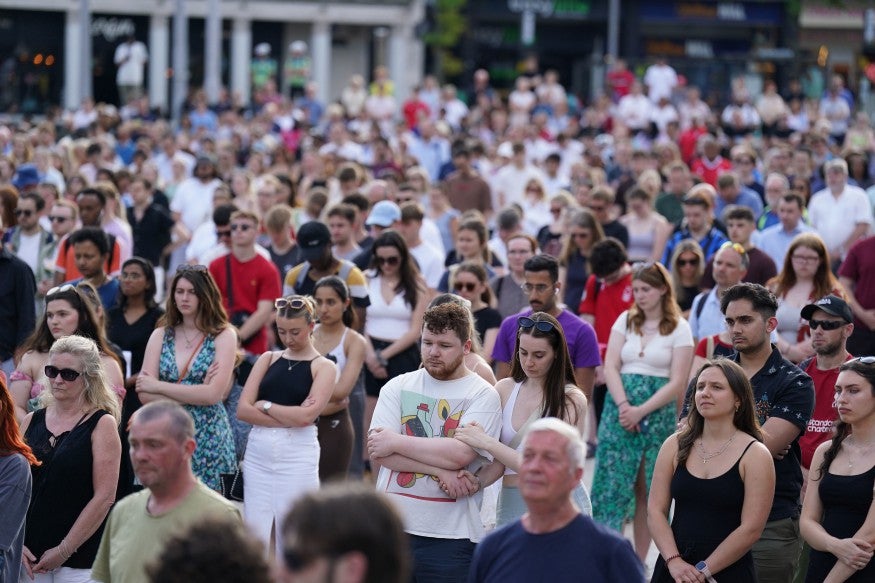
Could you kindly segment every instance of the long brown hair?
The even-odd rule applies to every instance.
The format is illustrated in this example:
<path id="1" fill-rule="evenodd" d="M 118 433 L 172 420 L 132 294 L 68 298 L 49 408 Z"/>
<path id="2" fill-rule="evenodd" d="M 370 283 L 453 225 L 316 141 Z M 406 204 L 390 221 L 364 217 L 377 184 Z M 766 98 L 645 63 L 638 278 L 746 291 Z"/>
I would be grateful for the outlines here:
<path id="1" fill-rule="evenodd" d="M 20 454 L 32 465 L 37 466 L 41 464 L 34 455 L 30 447 L 26 444 L 20 431 L 19 426 L 15 418 L 15 406 L 5 382 L 5 377 L 0 377 L 0 456 Z"/>
<path id="2" fill-rule="evenodd" d="M 575 227 L 591 230 L 591 246 L 605 238 L 605 234 L 601 225 L 590 210 L 581 208 L 576 210 L 569 219 L 568 226 L 569 233 L 565 238 L 564 246 L 559 259 L 562 266 L 567 267 L 575 254 L 578 252 L 578 247 L 570 234 L 570 228 Z"/>
<path id="3" fill-rule="evenodd" d="M 478 218 L 469 218 L 464 220 L 457 226 L 456 235 L 462 230 L 466 230 L 474 232 L 477 238 L 481 248 L 481 256 L 485 264 L 490 264 L 492 260 L 492 253 L 488 245 L 488 231 L 484 222 Z M 465 260 L 459 254 L 458 260 Z"/>
<path id="4" fill-rule="evenodd" d="M 844 440 L 851 435 L 852 426 L 838 418 L 834 425 L 834 434 L 830 446 L 824 454 L 823 460 L 818 470 L 818 479 L 821 479 L 839 452 Z M 862 377 L 869 383 L 872 394 L 875 395 L 875 365 L 871 364 L 865 364 L 858 359 L 853 359 L 842 364 L 839 369 L 839 372 L 850 371 L 855 373 Z"/>
<path id="5" fill-rule="evenodd" d="M 488 306 L 492 306 L 494 302 L 494 295 L 488 279 L 488 274 L 485 267 L 481 264 L 469 261 L 464 261 L 456 266 L 456 269 L 452 272 L 453 278 L 460 273 L 469 273 L 477 278 L 478 282 L 485 285 L 484 290 L 480 296 L 481 301 Z M 455 285 L 454 281 L 450 283 Z"/>
<path id="6" fill-rule="evenodd" d="M 394 291 L 402 293 L 405 301 L 411 308 L 415 308 L 418 299 L 419 289 L 419 270 L 404 239 L 397 231 L 390 229 L 380 234 L 373 242 L 373 252 L 371 262 L 371 268 L 382 275 L 381 269 L 377 261 L 377 249 L 383 247 L 393 247 L 399 252 L 399 282 Z"/>
<path id="7" fill-rule="evenodd" d="M 733 423 L 736 428 L 752 436 L 759 441 L 763 442 L 763 435 L 756 414 L 756 408 L 751 384 L 744 371 L 737 363 L 725 358 L 719 358 L 706 361 L 696 374 L 693 381 L 694 393 L 690 403 L 687 425 L 681 432 L 678 438 L 678 465 L 684 464 L 688 458 L 695 441 L 702 435 L 704 426 L 704 419 L 698 411 L 695 405 L 695 392 L 698 388 L 699 377 L 704 370 L 714 367 L 719 368 L 727 380 L 727 384 L 739 401 L 739 406 L 733 417 Z"/>
<path id="8" fill-rule="evenodd" d="M 798 282 L 791 258 L 796 250 L 802 246 L 815 252 L 820 259 L 818 268 L 813 278 L 814 288 L 812 295 L 813 299 L 818 299 L 837 291 L 841 292 L 840 296 L 844 297 L 841 285 L 833 274 L 831 269 L 829 256 L 824 241 L 817 233 L 808 232 L 797 235 L 792 241 L 785 255 L 783 267 L 780 273 L 768 282 L 767 287 L 778 297 L 782 297 Z"/>
<path id="9" fill-rule="evenodd" d="M 556 417 L 575 425 L 578 421 L 576 409 L 569 403 L 565 389 L 567 385 L 577 386 L 564 332 L 558 321 L 552 316 L 544 312 L 535 312 L 528 317 L 536 323 L 530 328 L 523 328 L 518 326 L 511 368 L 510 375 L 516 382 L 524 382 L 527 377 L 522 367 L 519 355 L 520 337 L 524 334 L 537 338 L 545 338 L 554 351 L 554 359 L 546 376 L 544 384 L 544 407 L 540 417 Z M 552 326 L 549 331 L 543 331 L 538 328 L 538 322 L 548 323 Z"/>
<path id="10" fill-rule="evenodd" d="M 175 290 L 180 279 L 185 278 L 193 287 L 198 300 L 198 311 L 196 317 L 196 325 L 204 334 L 216 336 L 228 327 L 228 316 L 222 302 L 222 297 L 215 281 L 205 266 L 200 265 L 190 266 L 185 265 L 179 267 L 172 280 L 169 294 L 166 301 L 166 310 L 164 315 L 159 321 L 158 325 L 172 328 L 182 323 L 183 318 L 175 302 Z"/>
<path id="11" fill-rule="evenodd" d="M 666 292 L 662 295 L 661 304 L 662 316 L 659 326 L 659 333 L 664 336 L 673 333 L 681 317 L 681 311 L 674 294 L 672 279 L 665 267 L 661 263 L 655 262 L 634 266 L 633 281 L 639 280 L 655 288 L 664 288 Z M 634 301 L 628 312 L 627 327 L 637 334 L 641 334 L 641 328 L 645 320 L 645 315 Z"/>

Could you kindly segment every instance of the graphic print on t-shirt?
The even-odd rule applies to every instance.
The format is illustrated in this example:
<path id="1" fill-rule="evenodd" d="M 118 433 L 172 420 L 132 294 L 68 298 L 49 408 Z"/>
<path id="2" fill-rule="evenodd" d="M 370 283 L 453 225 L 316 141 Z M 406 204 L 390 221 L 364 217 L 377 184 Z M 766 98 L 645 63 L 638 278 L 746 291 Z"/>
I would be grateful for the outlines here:
<path id="1" fill-rule="evenodd" d="M 431 397 L 418 392 L 401 390 L 401 428 L 404 435 L 418 437 L 453 437 L 467 406 L 467 400 L 450 400 Z M 417 473 L 392 471 L 386 492 L 418 499 L 442 502 L 456 502 L 441 490 L 437 477 Z"/>

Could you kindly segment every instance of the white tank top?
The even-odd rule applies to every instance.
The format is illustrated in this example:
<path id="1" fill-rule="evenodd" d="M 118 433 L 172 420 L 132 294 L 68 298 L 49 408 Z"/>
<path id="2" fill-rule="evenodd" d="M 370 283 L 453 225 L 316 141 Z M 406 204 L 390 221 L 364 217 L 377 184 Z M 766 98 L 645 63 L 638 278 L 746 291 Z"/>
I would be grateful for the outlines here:
<path id="1" fill-rule="evenodd" d="M 347 357 L 344 350 L 344 342 L 349 328 L 345 328 L 339 343 L 324 356 L 328 357 L 332 357 L 337 366 L 337 374 L 336 378 L 339 382 L 340 378 L 347 361 Z"/>
<path id="2" fill-rule="evenodd" d="M 508 446 L 518 433 L 513 427 L 512 418 L 516 400 L 522 384 L 522 382 L 517 382 L 514 386 L 510 395 L 502 411 L 502 424 L 500 436 L 500 441 Z M 516 472 L 508 468 L 505 471 L 505 475 L 517 474 Z M 521 450 L 518 446 L 517 451 Z"/>

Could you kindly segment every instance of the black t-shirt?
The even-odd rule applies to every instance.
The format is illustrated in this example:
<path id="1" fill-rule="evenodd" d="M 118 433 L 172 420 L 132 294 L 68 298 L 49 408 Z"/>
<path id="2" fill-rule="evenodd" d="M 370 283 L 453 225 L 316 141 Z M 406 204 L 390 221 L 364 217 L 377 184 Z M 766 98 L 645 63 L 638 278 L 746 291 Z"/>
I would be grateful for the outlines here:
<path id="1" fill-rule="evenodd" d="M 292 268 L 304 261 L 299 245 L 295 245 L 289 250 L 282 254 L 277 253 L 271 245 L 268 249 L 272 261 L 280 273 L 281 281 L 285 281 L 285 277 Z"/>
<path id="2" fill-rule="evenodd" d="M 472 313 L 475 321 L 475 328 L 478 334 L 481 344 L 484 342 L 486 332 L 490 329 L 496 329 L 500 328 L 502 321 L 502 315 L 495 309 L 487 306 Z"/>
<path id="3" fill-rule="evenodd" d="M 618 240 L 623 244 L 624 248 L 628 248 L 629 242 L 629 237 L 627 228 L 617 220 L 602 225 L 603 230 L 606 237 L 612 237 Z"/>
<path id="4" fill-rule="evenodd" d="M 107 311 L 108 321 L 107 333 L 110 340 L 118 345 L 123 350 L 131 351 L 131 375 L 137 374 L 142 367 L 145 350 L 150 336 L 155 329 L 159 318 L 163 315 L 164 311 L 160 306 L 156 306 L 149 310 L 132 324 L 128 324 L 124 316 L 124 312 L 120 306 L 116 306 Z"/>
<path id="5" fill-rule="evenodd" d="M 147 207 L 141 221 L 136 220 L 133 208 L 127 208 L 127 217 L 132 229 L 134 246 L 133 255 L 146 259 L 154 265 L 159 265 L 163 250 L 171 242 L 171 230 L 174 224 L 173 218 L 165 207 L 152 203 Z"/>

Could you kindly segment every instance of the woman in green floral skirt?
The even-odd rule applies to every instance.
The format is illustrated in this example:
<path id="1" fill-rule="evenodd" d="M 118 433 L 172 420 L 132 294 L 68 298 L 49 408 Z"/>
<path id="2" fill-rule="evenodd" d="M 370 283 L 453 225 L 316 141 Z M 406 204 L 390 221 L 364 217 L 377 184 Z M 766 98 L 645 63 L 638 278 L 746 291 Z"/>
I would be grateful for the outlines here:
<path id="1" fill-rule="evenodd" d="M 647 497 L 654 464 L 662 442 L 674 432 L 676 423 L 676 403 L 686 384 L 693 355 L 693 341 L 689 324 L 682 317 L 673 292 L 671 276 L 659 262 L 635 266 L 632 285 L 634 305 L 619 317 L 612 328 L 604 363 L 604 373 L 610 396 L 605 402 L 598 433 L 599 444 L 592 490 L 593 517 L 598 521 L 621 532 L 628 519 L 633 519 L 635 548 L 642 561 L 646 558 L 651 539 L 647 523 Z"/>

